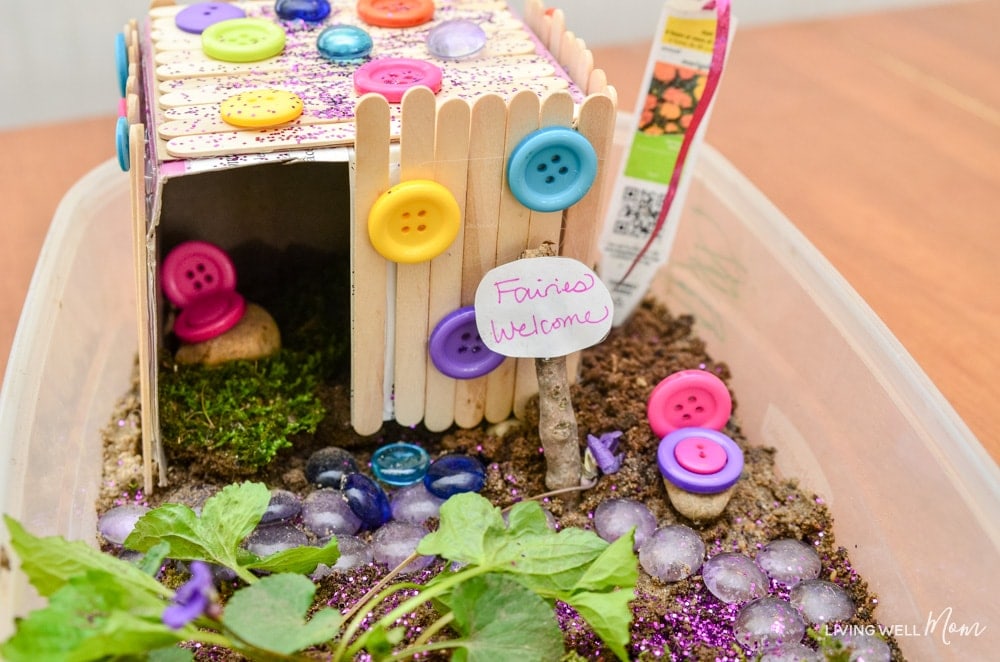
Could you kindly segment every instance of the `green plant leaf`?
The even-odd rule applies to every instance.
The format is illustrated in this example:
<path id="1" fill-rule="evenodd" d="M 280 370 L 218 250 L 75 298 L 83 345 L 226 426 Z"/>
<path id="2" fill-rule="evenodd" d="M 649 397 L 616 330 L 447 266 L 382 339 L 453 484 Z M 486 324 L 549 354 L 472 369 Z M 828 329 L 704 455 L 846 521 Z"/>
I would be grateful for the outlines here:
<path id="1" fill-rule="evenodd" d="M 634 598 L 634 589 L 630 587 L 601 593 L 585 591 L 578 592 L 566 597 L 564 601 L 575 609 L 593 629 L 596 633 L 621 660 L 629 660 L 626 647 L 631 638 L 630 627 L 632 612 L 629 604 Z"/>
<path id="2" fill-rule="evenodd" d="M 139 653 L 173 644 L 188 638 L 191 632 L 170 630 L 160 620 L 166 601 L 105 570 L 88 570 L 72 578 L 51 595 L 48 606 L 33 612 L 18 622 L 15 634 L 0 647 L 1 657 L 11 662 L 57 660 L 82 662 Z"/>
<path id="3" fill-rule="evenodd" d="M 261 483 L 245 483 L 228 485 L 205 502 L 200 518 L 190 507 L 178 504 L 165 504 L 143 515 L 125 542 L 126 547 L 146 553 L 162 541 L 170 544 L 170 557 L 181 560 L 205 560 L 239 570 L 240 545 L 259 522 L 270 500 L 269 490 Z"/>
<path id="4" fill-rule="evenodd" d="M 134 564 L 141 570 L 148 575 L 155 577 L 157 575 L 170 552 L 170 543 L 162 542 L 155 545 Z"/>
<path id="5" fill-rule="evenodd" d="M 192 651 L 188 649 L 174 646 L 150 650 L 148 657 L 148 662 L 191 662 L 194 658 Z"/>
<path id="6" fill-rule="evenodd" d="M 634 546 L 634 527 L 629 533 L 620 537 L 609 545 L 594 562 L 589 565 L 574 587 L 576 591 L 582 590 L 600 592 L 617 587 L 631 587 L 636 584 L 638 577 L 638 560 L 633 550 Z"/>
<path id="7" fill-rule="evenodd" d="M 471 578 L 456 587 L 451 596 L 451 605 L 454 616 L 452 627 L 462 635 L 461 639 L 451 641 L 457 648 L 452 659 L 461 662 L 543 662 L 559 660 L 563 652 L 563 636 L 552 608 L 547 602 L 512 578 L 493 573 Z"/>
<path id="8" fill-rule="evenodd" d="M 21 560 L 21 567 L 34 587 L 45 597 L 51 596 L 71 579 L 92 570 L 105 571 L 136 587 L 152 594 L 167 597 L 171 596 L 172 592 L 136 566 L 99 551 L 79 541 L 71 542 L 57 536 L 37 537 L 30 533 L 13 518 L 4 515 L 4 520 L 10 535 L 11 545 Z"/>
<path id="9" fill-rule="evenodd" d="M 506 527 L 499 509 L 495 508 L 488 500 L 474 493 L 462 493 L 450 497 L 441 507 L 439 515 L 440 521 L 438 530 L 428 534 L 418 543 L 417 552 L 423 555 L 437 555 L 452 561 L 482 565 L 489 559 L 488 542 L 504 534 Z"/>
<path id="10" fill-rule="evenodd" d="M 514 505 L 509 514 L 507 528 L 515 532 L 544 534 L 550 529 L 543 510 L 537 501 L 525 501 Z"/>
<path id="11" fill-rule="evenodd" d="M 261 559 L 242 561 L 243 566 L 253 570 L 260 570 L 275 573 L 289 573 L 308 574 L 313 572 L 319 563 L 332 566 L 336 563 L 340 555 L 335 537 L 331 539 L 323 548 L 311 547 L 298 547 L 278 552 Z"/>
<path id="12" fill-rule="evenodd" d="M 308 621 L 304 620 L 311 605 L 316 588 L 312 581 L 300 574 L 275 574 L 263 578 L 251 586 L 236 592 L 228 601 L 223 616 L 223 624 L 242 640 L 255 647 L 281 654 L 290 654 L 336 637 L 342 617 L 336 610 L 327 608 L 319 611 Z"/>

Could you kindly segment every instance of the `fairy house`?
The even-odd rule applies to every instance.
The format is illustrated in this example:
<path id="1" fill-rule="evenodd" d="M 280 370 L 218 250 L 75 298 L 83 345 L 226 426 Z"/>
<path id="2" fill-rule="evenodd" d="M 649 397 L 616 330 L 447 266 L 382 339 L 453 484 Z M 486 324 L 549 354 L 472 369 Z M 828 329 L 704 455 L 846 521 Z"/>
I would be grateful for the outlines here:
<path id="1" fill-rule="evenodd" d="M 119 69 L 124 93 L 118 139 L 119 159 L 131 175 L 138 309 L 143 438 L 147 488 L 152 484 L 152 461 L 159 453 L 156 356 L 164 341 L 166 310 L 158 271 L 167 252 L 184 240 L 205 240 L 228 250 L 247 244 L 276 248 L 303 244 L 323 251 L 349 272 L 351 299 L 351 421 L 358 434 L 374 434 L 386 419 L 436 430 L 506 420 L 537 388 L 532 360 L 508 359 L 487 375 L 456 380 L 436 369 L 428 356 L 428 334 L 449 312 L 471 304 L 480 278 L 493 267 L 516 259 L 526 248 L 553 241 L 560 254 L 593 264 L 604 166 L 612 141 L 616 96 L 582 40 L 566 29 L 562 11 L 546 11 L 539 0 L 529 0 L 523 20 L 499 0 L 331 1 L 332 11 L 322 21 L 284 20 L 275 13 L 275 2 L 210 3 L 194 27 L 180 24 L 194 11 L 170 1 L 154 0 L 146 21 L 128 24 L 119 43 Z M 431 222 L 399 228 L 379 226 L 376 210 L 390 191 L 420 214 L 427 195 L 444 197 L 457 222 L 440 220 L 441 210 L 431 208 Z M 259 90 L 268 90 L 272 121 L 233 122 L 232 104 Z M 247 21 L 240 32 L 212 30 L 215 11 Z M 320 35 L 332 25 L 346 31 L 346 39 L 321 49 Z M 562 156 L 585 161 L 569 170 L 554 163 Z M 472 37 L 448 35 L 450 28 L 471 26 Z M 398 184 L 420 182 L 417 193 L 398 192 Z M 237 268 L 268 270 L 255 257 Z"/>

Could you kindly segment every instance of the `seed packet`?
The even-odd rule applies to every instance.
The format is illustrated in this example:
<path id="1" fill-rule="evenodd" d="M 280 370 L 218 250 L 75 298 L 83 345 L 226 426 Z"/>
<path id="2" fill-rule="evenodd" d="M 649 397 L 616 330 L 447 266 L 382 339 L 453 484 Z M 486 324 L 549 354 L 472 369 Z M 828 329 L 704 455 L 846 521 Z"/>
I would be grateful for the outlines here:
<path id="1" fill-rule="evenodd" d="M 647 81 L 637 101 L 634 114 L 634 125 L 612 196 L 601 240 L 601 277 L 611 290 L 615 308 L 615 326 L 625 321 L 641 300 L 658 268 L 668 259 L 694 162 L 703 137 L 731 34 L 728 0 L 709 3 L 669 0 L 663 9 L 643 80 Z"/>

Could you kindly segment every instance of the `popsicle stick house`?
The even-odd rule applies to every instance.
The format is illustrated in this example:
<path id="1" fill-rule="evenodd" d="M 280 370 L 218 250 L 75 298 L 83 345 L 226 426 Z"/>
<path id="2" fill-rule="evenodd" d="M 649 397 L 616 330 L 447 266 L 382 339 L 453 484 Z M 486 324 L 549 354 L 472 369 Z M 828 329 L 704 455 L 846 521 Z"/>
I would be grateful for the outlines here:
<path id="1" fill-rule="evenodd" d="M 164 341 L 167 310 L 160 292 L 158 264 L 173 246 L 192 238 L 212 242 L 227 250 L 254 244 L 280 250 L 299 244 L 321 249 L 351 273 L 351 421 L 358 434 L 372 434 L 390 417 L 405 425 L 422 423 L 432 430 L 499 421 L 519 412 L 537 387 L 532 360 L 510 358 L 486 376 L 468 380 L 451 379 L 435 369 L 428 356 L 428 334 L 443 317 L 458 307 L 471 305 L 478 282 L 491 267 L 517 259 L 523 250 L 550 240 L 561 254 L 593 265 L 605 160 L 611 147 L 616 97 L 583 41 L 567 30 L 562 10 L 546 11 L 539 0 L 530 0 L 522 20 L 500 0 L 436 0 L 432 20 L 414 27 L 378 28 L 358 18 L 356 0 L 333 0 L 333 12 L 320 24 L 278 20 L 272 2 L 234 2 L 247 16 L 270 20 L 287 33 L 283 52 L 263 60 L 243 63 L 216 60 L 203 53 L 200 36 L 178 29 L 175 16 L 185 8 L 168 0 L 153 0 L 147 21 L 127 25 L 119 70 L 125 82 L 127 128 L 118 145 L 130 161 L 138 317 L 143 441 L 146 489 L 153 487 L 153 463 L 158 463 L 161 483 L 165 474 L 159 436 L 156 356 Z M 458 234 L 442 253 L 426 261 L 399 264 L 380 253 L 369 239 L 369 210 L 392 185 L 414 179 L 431 180 L 445 187 L 456 200 L 462 217 Z M 522 204 L 508 186 L 508 161 L 522 139 L 542 127 L 567 127 L 585 137 L 597 154 L 598 174 L 587 194 L 564 210 L 536 211 Z M 354 87 L 352 76 L 359 65 L 330 62 L 316 51 L 317 34 L 326 26 L 343 23 L 365 28 L 374 43 L 367 61 L 390 57 L 420 58 L 443 72 L 439 92 L 416 85 L 398 103 Z M 219 103 L 239 92 L 261 87 L 296 92 L 304 102 L 302 115 L 293 121 L 263 129 L 235 127 L 220 120 Z M 444 59 L 430 55 L 425 41 L 431 28 L 452 18 L 476 21 L 488 35 L 484 50 L 466 59 Z M 266 259 L 252 253 L 236 269 L 267 272 Z"/>

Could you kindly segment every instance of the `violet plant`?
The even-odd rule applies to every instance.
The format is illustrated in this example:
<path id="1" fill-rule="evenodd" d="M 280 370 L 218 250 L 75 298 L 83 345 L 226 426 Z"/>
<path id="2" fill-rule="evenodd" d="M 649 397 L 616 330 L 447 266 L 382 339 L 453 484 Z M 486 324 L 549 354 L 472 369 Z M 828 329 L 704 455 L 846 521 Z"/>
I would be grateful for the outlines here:
<path id="1" fill-rule="evenodd" d="M 533 500 L 515 505 L 506 524 L 499 510 L 475 493 L 455 495 L 441 507 L 439 530 L 428 534 L 418 545 L 417 554 L 437 555 L 462 569 L 443 571 L 424 585 L 401 582 L 377 588 L 347 613 L 314 605 L 316 586 L 306 575 L 320 563 L 333 565 L 338 557 L 335 540 L 323 548 L 299 547 L 259 559 L 239 546 L 264 514 L 270 494 L 263 484 L 230 485 L 206 502 L 199 516 L 185 506 L 166 504 L 142 516 L 124 546 L 146 554 L 134 565 L 78 542 L 33 536 L 14 519 L 4 516 L 13 546 L 30 581 L 50 603 L 17 622 L 16 633 L 0 646 L 0 656 L 7 660 L 91 660 L 128 657 L 155 660 L 192 660 L 192 652 L 177 644 L 193 642 L 230 649 L 255 660 L 307 660 L 322 650 L 333 660 L 349 660 L 364 651 L 377 661 L 406 659 L 423 652 L 452 649 L 457 660 L 558 660 L 563 654 L 563 636 L 554 615 L 556 599 L 574 607 L 619 659 L 626 659 L 637 566 L 630 534 L 611 544 L 582 529 L 549 530 L 541 507 Z M 396 620 L 431 601 L 438 617 L 417 640 L 406 642 Z M 220 604 L 206 562 L 229 567 L 246 584 Z M 167 558 L 189 562 L 190 579 L 174 591 L 154 579 Z M 417 592 L 387 611 L 378 605 L 403 589 Z M 371 615 L 388 611 L 372 623 Z"/>

